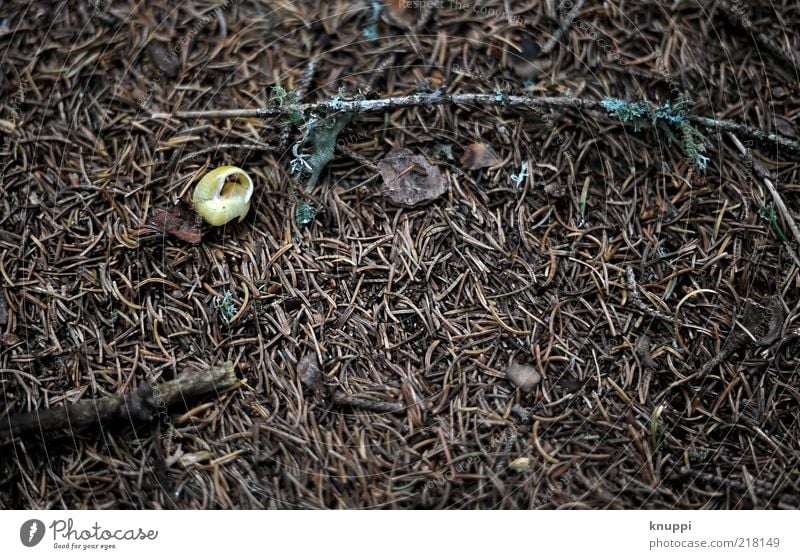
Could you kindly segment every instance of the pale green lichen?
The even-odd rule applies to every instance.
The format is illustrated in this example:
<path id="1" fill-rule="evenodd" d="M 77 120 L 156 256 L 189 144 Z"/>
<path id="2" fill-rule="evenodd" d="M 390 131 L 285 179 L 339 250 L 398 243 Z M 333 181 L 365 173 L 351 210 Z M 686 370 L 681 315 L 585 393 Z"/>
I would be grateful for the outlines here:
<path id="1" fill-rule="evenodd" d="M 301 227 L 313 221 L 316 215 L 316 209 L 312 205 L 305 201 L 297 202 L 295 209 L 295 221 L 297 226 Z"/>
<path id="2" fill-rule="evenodd" d="M 333 159 L 336 143 L 338 136 L 352 118 L 352 113 L 337 113 L 329 116 L 317 122 L 306 138 L 306 142 L 312 146 L 312 152 L 306 159 L 308 171 L 310 175 L 306 187 L 310 190 L 315 186 L 323 169 Z"/>
<path id="3" fill-rule="evenodd" d="M 648 101 L 633 102 L 616 98 L 606 97 L 601 104 L 608 114 L 633 127 L 634 131 L 639 132 L 648 124 L 664 133 L 670 142 L 680 147 L 684 154 L 701 170 L 705 170 L 709 160 L 704 154 L 706 148 L 706 140 L 702 133 L 689 122 L 688 110 L 693 103 L 685 97 L 680 97 L 676 103 L 666 102 L 660 105 L 656 105 Z"/>
<path id="4" fill-rule="evenodd" d="M 223 296 L 215 296 L 212 300 L 213 305 L 222 320 L 227 324 L 238 313 L 238 309 L 233 302 L 233 295 L 230 290 L 226 290 Z"/>
<path id="5" fill-rule="evenodd" d="M 437 144 L 435 147 L 435 151 L 441 156 L 451 161 L 455 160 L 453 153 L 453 146 L 450 144 Z"/>
<path id="6" fill-rule="evenodd" d="M 528 175 L 528 162 L 522 162 L 519 174 L 511 174 L 510 177 L 515 183 L 515 187 L 519 187 Z"/>
<path id="7" fill-rule="evenodd" d="M 288 91 L 284 88 L 280 86 L 272 86 L 269 101 L 270 105 L 277 107 L 281 107 L 295 105 L 298 101 L 296 92 L 292 91 Z M 287 116 L 290 122 L 295 123 L 301 122 L 303 119 L 303 115 L 300 111 L 294 110 L 289 110 Z"/>
<path id="8" fill-rule="evenodd" d="M 324 168 L 333 158 L 338 136 L 353 118 L 353 113 L 346 112 L 334 112 L 320 119 L 313 115 L 303 126 L 304 133 L 302 139 L 294 145 L 292 150 L 294 157 L 290 164 L 292 172 L 298 180 L 308 174 L 306 189 L 311 190 L 316 184 Z M 340 89 L 339 94 L 329 102 L 329 106 L 333 111 L 338 111 L 343 101 L 357 100 L 363 97 L 357 96 L 353 99 L 346 98 L 344 90 Z M 311 152 L 301 151 L 309 147 Z"/>
<path id="9" fill-rule="evenodd" d="M 383 7 L 383 3 L 379 0 L 373 0 L 371 4 L 371 14 L 367 24 L 362 31 L 363 36 L 370 41 L 376 41 L 379 37 L 378 26 L 377 26 Z"/>

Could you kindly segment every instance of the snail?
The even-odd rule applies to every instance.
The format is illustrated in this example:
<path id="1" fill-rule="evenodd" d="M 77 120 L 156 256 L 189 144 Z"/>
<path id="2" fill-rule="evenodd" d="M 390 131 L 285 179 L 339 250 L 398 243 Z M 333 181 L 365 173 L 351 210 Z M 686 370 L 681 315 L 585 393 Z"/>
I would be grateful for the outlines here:
<path id="1" fill-rule="evenodd" d="M 192 200 L 194 207 L 206 222 L 214 226 L 221 226 L 238 217 L 240 222 L 244 219 L 248 212 L 253 191 L 253 181 L 247 173 L 240 168 L 232 166 L 223 166 L 214 169 L 205 174 L 194 189 Z"/>

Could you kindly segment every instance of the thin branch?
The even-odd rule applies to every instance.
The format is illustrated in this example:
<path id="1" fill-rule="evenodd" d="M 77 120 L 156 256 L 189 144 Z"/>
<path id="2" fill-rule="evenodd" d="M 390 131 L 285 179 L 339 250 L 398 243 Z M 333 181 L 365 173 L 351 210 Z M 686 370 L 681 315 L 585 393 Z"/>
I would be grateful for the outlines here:
<path id="1" fill-rule="evenodd" d="M 635 275 L 632 267 L 628 266 L 626 269 L 626 274 L 629 286 L 631 298 L 636 307 L 640 309 L 645 314 L 651 317 L 659 319 L 671 324 L 676 324 L 678 321 L 673 317 L 667 315 L 659 310 L 650 308 L 642 301 Z"/>
<path id="2" fill-rule="evenodd" d="M 232 364 L 226 364 L 153 386 L 143 381 L 133 394 L 118 395 L 96 399 L 81 400 L 77 403 L 15 415 L 7 415 L 0 420 L 0 445 L 11 443 L 18 438 L 40 437 L 46 439 L 59 435 L 73 434 L 94 426 L 104 428 L 112 423 L 146 422 L 163 413 L 171 406 L 178 405 L 210 393 L 218 393 L 232 387 L 237 381 Z"/>
<path id="3" fill-rule="evenodd" d="M 384 112 L 402 108 L 448 105 L 511 107 L 535 109 L 550 108 L 572 108 L 580 110 L 604 110 L 600 101 L 588 99 L 565 97 L 549 97 L 467 93 L 463 94 L 448 94 L 436 92 L 378 99 L 344 100 L 335 100 L 285 105 L 278 107 L 268 107 L 252 109 L 235 109 L 192 111 L 182 111 L 174 113 L 154 113 L 151 118 L 158 119 L 174 118 L 184 120 L 211 118 L 268 118 L 300 113 L 304 114 L 313 113 L 320 115 L 336 113 L 363 113 Z M 767 133 L 760 129 L 737 122 L 691 115 L 687 118 L 693 123 L 708 129 L 731 132 L 760 141 L 772 143 L 800 153 L 800 142 L 774 133 Z"/>
<path id="4" fill-rule="evenodd" d="M 333 400 L 337 405 L 381 413 L 402 413 L 406 410 L 407 406 L 398 403 L 364 399 L 335 392 L 333 395 Z"/>
<path id="5" fill-rule="evenodd" d="M 695 115 L 691 115 L 687 118 L 694 123 L 708 129 L 716 129 L 722 132 L 735 133 L 760 141 L 767 142 L 792 150 L 796 152 L 800 152 L 800 141 L 795 140 L 773 133 L 767 133 L 760 129 L 734 121 L 720 120 Z"/>
<path id="6" fill-rule="evenodd" d="M 776 207 L 791 231 L 796 242 L 800 245 L 800 230 L 789 211 L 776 187 L 772 181 L 768 170 L 759 162 L 752 157 L 752 152 L 746 148 L 738 138 L 734 134 L 729 132 L 729 136 L 742 156 L 748 160 L 751 164 L 752 168 L 761 179 L 769 191 Z M 794 261 L 800 268 L 800 259 L 793 248 L 786 243 L 787 250 Z"/>
<path id="7" fill-rule="evenodd" d="M 326 101 L 252 109 L 238 109 L 177 112 L 173 115 L 168 113 L 154 113 L 151 118 L 158 119 L 173 117 L 184 120 L 199 118 L 262 118 L 285 115 L 291 112 L 328 114 L 337 112 L 348 113 L 361 113 L 384 112 L 399 108 L 418 107 L 429 107 L 441 105 L 506 106 L 511 107 L 527 106 L 532 107 L 573 107 L 579 109 L 593 109 L 602 108 L 598 101 L 561 97 L 503 96 L 492 94 L 450 94 L 436 93 L 424 93 L 378 99 Z"/>

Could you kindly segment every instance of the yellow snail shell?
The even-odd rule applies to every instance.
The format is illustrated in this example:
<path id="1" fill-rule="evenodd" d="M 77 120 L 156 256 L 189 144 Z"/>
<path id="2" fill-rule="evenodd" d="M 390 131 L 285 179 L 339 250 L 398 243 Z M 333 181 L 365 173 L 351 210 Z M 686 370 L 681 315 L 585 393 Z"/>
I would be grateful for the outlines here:
<path id="1" fill-rule="evenodd" d="M 238 216 L 240 223 L 248 213 L 253 190 L 253 182 L 249 175 L 242 169 L 234 166 L 221 166 L 205 174 L 194 189 L 192 201 L 196 210 L 206 222 L 214 226 L 222 226 Z"/>

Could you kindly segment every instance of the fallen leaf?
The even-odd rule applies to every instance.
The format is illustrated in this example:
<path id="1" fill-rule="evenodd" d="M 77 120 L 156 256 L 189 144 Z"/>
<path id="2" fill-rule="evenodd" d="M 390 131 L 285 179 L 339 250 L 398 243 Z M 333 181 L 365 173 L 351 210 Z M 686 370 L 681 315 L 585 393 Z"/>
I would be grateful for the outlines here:
<path id="1" fill-rule="evenodd" d="M 556 181 L 549 182 L 544 186 L 545 193 L 556 198 L 560 198 L 564 195 L 566 190 L 566 186 L 562 183 L 556 180 Z"/>
<path id="2" fill-rule="evenodd" d="M 508 380 L 525 392 L 531 392 L 541 379 L 541 375 L 532 365 L 526 364 L 512 363 L 508 368 L 506 374 Z"/>
<path id="3" fill-rule="evenodd" d="M 762 346 L 771 344 L 780 337 L 783 327 L 785 316 L 783 305 L 779 297 L 775 296 L 770 296 L 762 299 L 758 305 L 761 312 L 759 325 L 754 327 L 752 332 L 759 336 L 755 343 Z"/>
<path id="4" fill-rule="evenodd" d="M 316 390 L 322 387 L 323 381 L 323 376 L 319 367 L 315 352 L 309 352 L 300 359 L 297 366 L 297 371 L 303 384 L 312 389 Z"/>
<path id="5" fill-rule="evenodd" d="M 387 0 L 384 4 L 383 19 L 388 23 L 395 26 L 407 29 L 411 29 L 421 16 L 422 10 L 418 7 L 420 4 L 415 7 L 413 3 L 406 0 Z"/>
<path id="6" fill-rule="evenodd" d="M 657 365 L 651 356 L 650 352 L 651 340 L 645 333 L 638 338 L 635 346 L 635 350 L 641 361 L 642 365 L 647 368 L 656 369 Z"/>
<path id="7" fill-rule="evenodd" d="M 502 161 L 494 150 L 491 145 L 480 143 L 473 143 L 468 146 L 460 159 L 461 164 L 463 169 L 468 170 L 474 170 L 499 165 Z"/>
<path id="8" fill-rule="evenodd" d="M 17 344 L 21 342 L 20 337 L 13 333 L 4 333 L 0 338 L 0 343 L 6 346 L 12 346 Z"/>
<path id="9" fill-rule="evenodd" d="M 200 244 L 202 235 L 201 231 L 202 217 L 183 203 L 180 203 L 169 210 L 161 209 L 156 209 L 153 214 L 150 220 L 151 224 L 162 232 L 172 235 L 181 240 L 194 244 Z"/>
<path id="10" fill-rule="evenodd" d="M 383 180 L 383 192 L 391 202 L 397 205 L 410 208 L 427 203 L 441 196 L 447 189 L 445 182 L 438 168 L 432 165 L 423 157 L 414 155 L 407 149 L 400 148 L 390 151 L 378 164 L 378 168 Z"/>
<path id="11" fill-rule="evenodd" d="M 772 89 L 772 97 L 780 99 L 786 97 L 789 93 L 786 88 L 785 88 L 781 86 L 777 86 L 773 88 Z"/>
<path id="12" fill-rule="evenodd" d="M 179 68 L 177 58 L 170 50 L 160 43 L 155 41 L 152 41 L 147 44 L 146 51 L 152 62 L 169 78 L 176 78 L 179 73 Z"/>
<path id="13" fill-rule="evenodd" d="M 781 134 L 788 137 L 793 138 L 798 138 L 797 127 L 791 121 L 787 119 L 780 116 L 774 116 L 773 121 L 774 129 Z"/>

